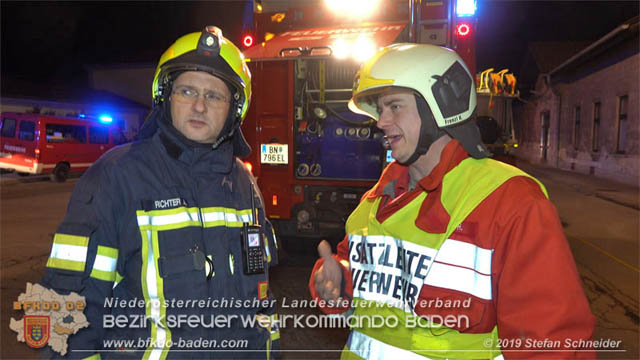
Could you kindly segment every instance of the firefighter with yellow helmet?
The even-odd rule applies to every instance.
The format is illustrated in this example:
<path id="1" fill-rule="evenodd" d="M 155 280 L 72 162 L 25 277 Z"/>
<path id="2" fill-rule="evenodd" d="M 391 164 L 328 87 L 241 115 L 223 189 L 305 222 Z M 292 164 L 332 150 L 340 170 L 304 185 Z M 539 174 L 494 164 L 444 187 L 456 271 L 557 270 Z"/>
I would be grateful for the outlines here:
<path id="1" fill-rule="evenodd" d="M 366 193 L 346 223 L 346 237 L 338 246 L 337 254 L 332 254 L 329 244 L 323 241 L 318 248 L 321 257 L 316 263 L 309 284 L 312 297 L 324 301 L 323 312 L 348 316 L 351 330 L 342 358 L 457 358 L 484 359 L 540 356 L 548 358 L 595 357 L 590 347 L 581 348 L 571 341 L 591 339 L 594 322 L 557 214 L 542 184 L 517 168 L 492 160 L 483 145 L 475 122 L 476 95 L 472 76 L 459 56 L 450 49 L 425 44 L 394 44 L 381 50 L 363 64 L 355 79 L 353 96 L 348 106 L 352 111 L 368 115 L 377 121 L 395 160 L 386 167 L 376 185 Z M 534 347 L 541 343 L 555 345 L 542 349 Z"/>
<path id="2" fill-rule="evenodd" d="M 277 262 L 276 240 L 265 214 L 261 195 L 251 174 L 238 158 L 248 155 L 250 149 L 239 130 L 251 99 L 251 75 L 238 48 L 223 36 L 219 27 L 207 26 L 204 30 L 181 37 L 161 56 L 153 82 L 153 108 L 141 130 L 139 141 L 118 147 L 105 154 L 84 174 L 73 191 L 66 216 L 56 231 L 42 284 L 62 294 L 75 292 L 85 297 L 88 327 L 69 337 L 68 357 L 197 358 L 270 358 L 278 355 L 279 333 L 276 324 L 275 304 L 268 286 L 268 268 Z M 252 325 L 242 320 L 260 319 Z"/>

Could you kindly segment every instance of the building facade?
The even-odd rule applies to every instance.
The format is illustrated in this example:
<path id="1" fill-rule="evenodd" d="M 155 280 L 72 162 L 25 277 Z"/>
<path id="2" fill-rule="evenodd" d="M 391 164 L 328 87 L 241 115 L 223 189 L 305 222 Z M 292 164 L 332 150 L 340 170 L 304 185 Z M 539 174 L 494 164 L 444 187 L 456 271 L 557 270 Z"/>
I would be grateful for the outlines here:
<path id="1" fill-rule="evenodd" d="M 533 94 L 516 115 L 516 135 L 521 143 L 516 155 L 532 162 L 637 185 L 640 180 L 639 113 L 640 55 L 638 51 L 638 18 L 634 18 L 615 29 L 601 39 L 581 51 L 548 73 L 539 75 Z"/>
<path id="2" fill-rule="evenodd" d="M 102 65 L 96 65 L 86 66 L 89 80 L 89 86 L 93 89 L 107 91 L 128 99 L 151 108 L 152 104 L 152 84 L 156 68 L 156 64 L 142 63 L 128 63 L 126 64 Z"/>

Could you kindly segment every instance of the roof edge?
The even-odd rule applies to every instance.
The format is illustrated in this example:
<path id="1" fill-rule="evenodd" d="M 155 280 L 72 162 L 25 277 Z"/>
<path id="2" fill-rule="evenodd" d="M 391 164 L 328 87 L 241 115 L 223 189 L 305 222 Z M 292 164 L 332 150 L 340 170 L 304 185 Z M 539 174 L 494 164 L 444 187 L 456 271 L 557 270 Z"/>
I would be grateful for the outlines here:
<path id="1" fill-rule="evenodd" d="M 585 48 L 549 72 L 548 75 L 551 76 L 566 67 L 580 59 L 593 50 L 609 41 L 617 35 L 622 32 L 631 29 L 638 29 L 638 25 L 639 17 L 637 16 L 633 18 L 620 25 L 595 42 Z"/>

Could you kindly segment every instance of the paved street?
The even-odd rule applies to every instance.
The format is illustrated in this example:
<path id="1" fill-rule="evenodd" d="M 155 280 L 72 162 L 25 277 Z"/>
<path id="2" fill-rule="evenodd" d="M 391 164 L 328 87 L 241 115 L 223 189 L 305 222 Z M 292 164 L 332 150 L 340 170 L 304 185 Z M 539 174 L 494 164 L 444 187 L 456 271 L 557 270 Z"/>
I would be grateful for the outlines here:
<path id="1" fill-rule="evenodd" d="M 581 176 L 552 169 L 536 167 L 523 163 L 521 167 L 540 179 L 546 186 L 563 222 L 568 240 L 574 254 L 587 296 L 597 320 L 596 338 L 621 340 L 626 352 L 600 352 L 599 359 L 638 359 L 638 287 L 640 274 L 638 260 L 639 219 L 637 207 L 637 189 L 606 181 L 595 181 L 587 176 Z M 25 282 L 37 282 L 42 276 L 56 226 L 63 218 L 69 196 L 77 179 L 60 184 L 47 181 L 25 182 L 21 179 L 3 178 L 0 183 L 1 191 L 0 253 L 1 297 L 1 359 L 37 358 L 37 352 L 15 341 L 16 335 L 8 328 L 11 316 L 19 318 L 23 315 L 11 309 L 12 302 L 25 288 Z M 273 291 L 280 302 L 280 314 L 310 314 L 318 310 L 308 308 L 282 308 L 284 298 L 289 304 L 294 300 L 308 299 L 307 282 L 314 260 L 313 249 L 304 254 L 289 254 L 283 264 L 273 269 L 270 279 Z M 281 340 L 285 358 L 338 358 L 348 332 L 343 329 L 295 329 L 290 327 L 282 329 Z M 328 349 L 335 351 L 310 351 Z"/>
<path id="2" fill-rule="evenodd" d="M 536 177 L 544 183 L 548 190 L 550 198 L 557 208 L 582 279 L 584 288 L 597 322 L 594 339 L 607 338 L 622 340 L 627 352 L 619 353 L 599 353 L 599 358 L 638 359 L 638 337 L 639 321 L 638 314 L 640 274 L 638 258 L 640 219 L 638 211 L 638 189 L 625 185 L 603 180 L 593 180 L 591 177 L 552 169 L 532 166 L 526 163 L 519 163 L 520 167 Z"/>

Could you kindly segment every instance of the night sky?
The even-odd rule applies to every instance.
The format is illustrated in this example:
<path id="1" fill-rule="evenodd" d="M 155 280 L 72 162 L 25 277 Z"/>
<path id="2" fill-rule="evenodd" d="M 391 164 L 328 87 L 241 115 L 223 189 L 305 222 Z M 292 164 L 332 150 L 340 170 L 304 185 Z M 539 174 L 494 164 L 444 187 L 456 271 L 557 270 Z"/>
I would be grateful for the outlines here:
<path id="1" fill-rule="evenodd" d="M 107 64 L 133 62 L 155 63 L 163 51 L 178 37 L 189 32 L 197 31 L 207 24 L 214 24 L 222 28 L 225 35 L 239 42 L 243 21 L 243 11 L 247 2 L 240 0 L 236 1 L 172 2 L 159 1 L 137 2 L 81 2 L 51 2 L 1 1 L 1 60 L 2 78 L 37 83 L 62 83 L 70 85 L 86 85 L 85 64 Z M 478 0 L 477 68 L 509 68 L 517 74 L 529 41 L 595 41 L 624 21 L 638 14 L 638 1 L 494 1 Z"/>
<path id="2" fill-rule="evenodd" d="M 135 62 L 156 63 L 164 51 L 179 37 L 187 33 L 201 30 L 205 25 L 212 24 L 219 26 L 227 36 L 241 33 L 243 9 L 247 1 L 234 1 L 176 2 L 156 1 L 132 2 L 114 1 L 109 2 L 83 1 L 62 2 L 54 1 L 43 2 L 3 1 L 1 3 L 2 21 L 2 77 L 18 78 L 34 82 L 82 82 L 84 78 L 83 64 L 105 64 Z"/>

